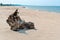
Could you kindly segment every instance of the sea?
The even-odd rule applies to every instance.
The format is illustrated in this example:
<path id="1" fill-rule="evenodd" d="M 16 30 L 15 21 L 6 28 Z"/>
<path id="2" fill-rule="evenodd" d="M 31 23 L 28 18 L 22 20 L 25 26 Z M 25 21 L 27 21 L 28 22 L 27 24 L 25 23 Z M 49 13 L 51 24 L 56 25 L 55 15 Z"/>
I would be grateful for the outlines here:
<path id="1" fill-rule="evenodd" d="M 14 4 L 0 4 L 0 6 L 22 6 L 28 8 L 35 10 L 47 11 L 52 12 L 56 12 L 60 13 L 60 6 L 38 6 L 26 5 Z"/>
<path id="2" fill-rule="evenodd" d="M 25 6 L 25 7 L 35 10 L 47 11 L 52 12 L 56 12 L 60 13 L 60 6 Z"/>

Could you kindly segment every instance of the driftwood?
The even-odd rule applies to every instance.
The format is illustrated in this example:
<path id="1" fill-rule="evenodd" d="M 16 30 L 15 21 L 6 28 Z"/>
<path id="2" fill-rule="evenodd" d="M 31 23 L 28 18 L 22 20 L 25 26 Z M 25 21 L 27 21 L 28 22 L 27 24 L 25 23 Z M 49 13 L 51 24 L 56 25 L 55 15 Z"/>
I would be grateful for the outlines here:
<path id="1" fill-rule="evenodd" d="M 29 29 L 35 29 L 34 24 L 35 23 L 30 22 L 26 22 L 22 20 L 21 19 L 17 14 L 18 14 L 18 9 L 16 9 L 16 11 L 12 14 L 10 15 L 6 21 L 8 23 L 11 28 L 10 29 L 14 31 L 18 31 L 18 30 L 26 28 Z"/>

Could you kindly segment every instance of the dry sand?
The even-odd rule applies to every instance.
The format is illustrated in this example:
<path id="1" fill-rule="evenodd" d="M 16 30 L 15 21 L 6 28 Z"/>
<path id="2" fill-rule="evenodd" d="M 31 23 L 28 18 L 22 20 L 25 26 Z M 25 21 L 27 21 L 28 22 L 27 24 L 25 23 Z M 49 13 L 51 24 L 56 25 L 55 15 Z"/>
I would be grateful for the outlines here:
<path id="1" fill-rule="evenodd" d="M 6 7 L 1 6 L 0 9 L 0 40 L 60 40 L 60 13 L 49 12 L 45 11 L 40 11 L 36 10 L 26 9 L 21 7 L 14 7 L 10 6 L 12 7 L 8 6 L 10 7 L 4 6 Z M 14 12 L 16 8 L 20 9 L 19 10 L 19 15 L 21 18 L 22 19 L 26 21 L 27 23 L 29 21 L 34 22 L 35 26 L 37 30 L 22 30 L 18 32 L 13 32 L 15 31 L 10 30 L 10 28 L 8 24 L 6 22 L 7 17 Z"/>

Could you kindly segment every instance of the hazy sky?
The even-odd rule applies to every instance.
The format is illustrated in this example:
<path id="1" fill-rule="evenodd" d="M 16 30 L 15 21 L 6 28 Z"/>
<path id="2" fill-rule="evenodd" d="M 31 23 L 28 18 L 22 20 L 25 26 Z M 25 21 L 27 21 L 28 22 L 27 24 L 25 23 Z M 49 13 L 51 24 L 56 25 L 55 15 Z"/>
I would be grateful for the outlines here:
<path id="1" fill-rule="evenodd" d="M 60 6 L 60 0 L 0 0 L 0 3 L 11 4 L 19 4 L 30 5 L 34 5 L 47 6 Z"/>

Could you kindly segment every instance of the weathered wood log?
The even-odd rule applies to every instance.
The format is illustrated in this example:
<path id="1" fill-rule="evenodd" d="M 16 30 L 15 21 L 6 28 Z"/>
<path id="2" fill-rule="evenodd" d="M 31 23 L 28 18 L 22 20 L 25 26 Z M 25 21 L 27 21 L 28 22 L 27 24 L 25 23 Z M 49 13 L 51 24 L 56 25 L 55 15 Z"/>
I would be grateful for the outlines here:
<path id="1" fill-rule="evenodd" d="M 21 19 L 17 14 L 18 12 L 17 11 L 19 10 L 17 10 L 12 14 L 10 15 L 6 21 L 9 25 L 11 28 L 10 29 L 14 31 L 18 31 L 20 29 L 25 29 L 23 28 L 31 29 L 35 29 L 34 24 L 33 22 L 26 22 L 22 20 Z"/>
<path id="2" fill-rule="evenodd" d="M 34 25 L 35 24 L 31 22 L 27 22 L 25 25 L 27 29 L 35 29 Z"/>

